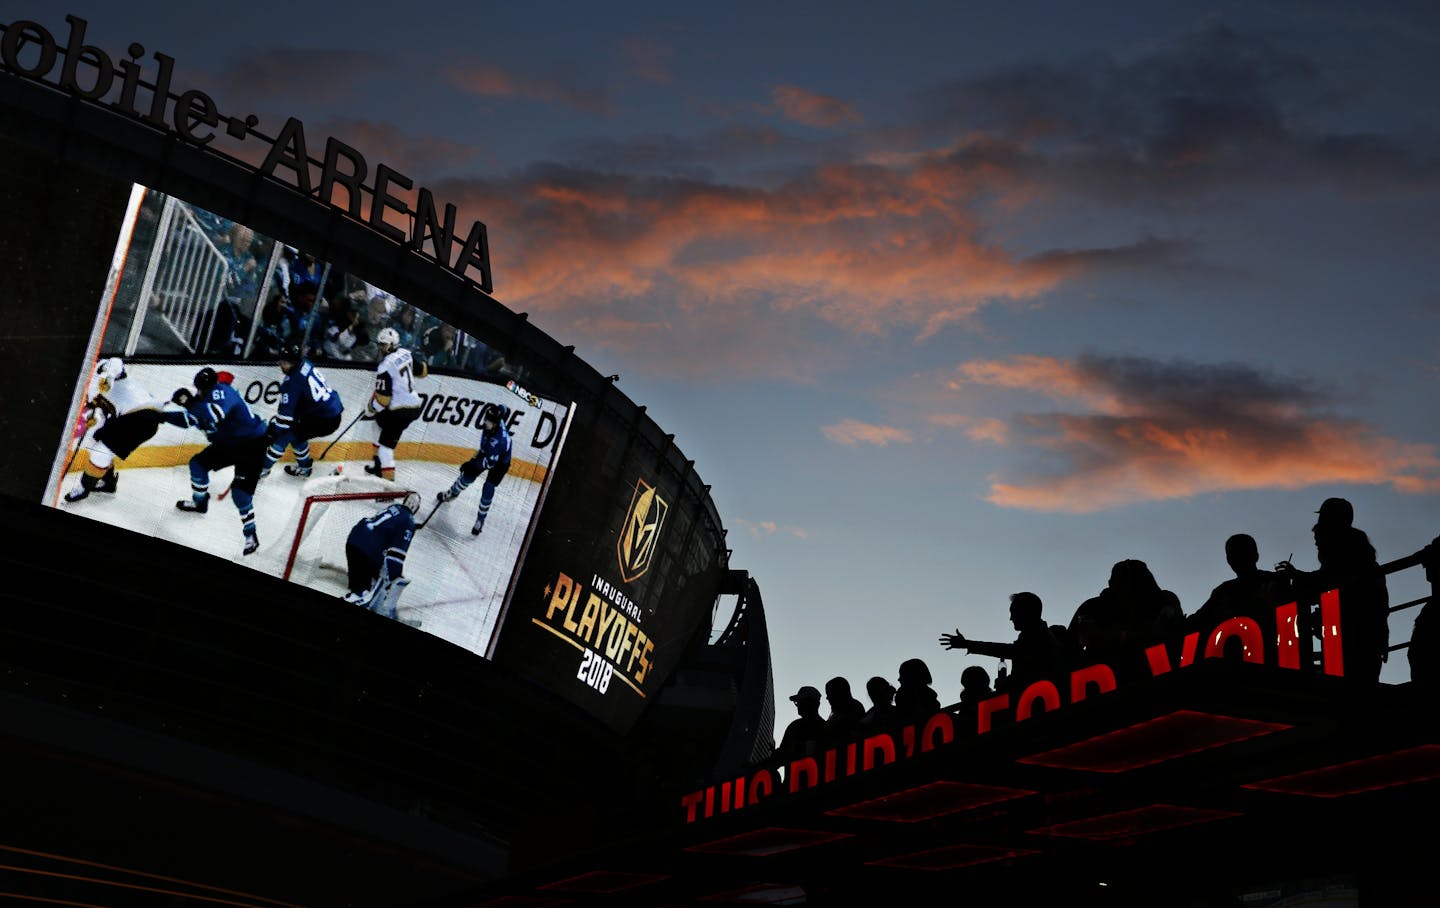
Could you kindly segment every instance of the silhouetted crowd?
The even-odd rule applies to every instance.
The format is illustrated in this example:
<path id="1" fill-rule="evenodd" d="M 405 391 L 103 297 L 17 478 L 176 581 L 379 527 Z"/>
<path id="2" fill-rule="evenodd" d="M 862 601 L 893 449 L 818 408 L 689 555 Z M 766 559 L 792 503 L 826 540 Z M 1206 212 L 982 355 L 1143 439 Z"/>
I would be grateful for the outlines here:
<path id="1" fill-rule="evenodd" d="M 960 700 L 949 710 L 973 717 L 980 702 L 1003 692 L 1021 692 L 1035 680 L 1059 678 L 1072 669 L 1104 662 L 1119 676 L 1146 671 L 1144 651 L 1148 646 L 1195 631 L 1206 635 L 1230 618 L 1245 617 L 1260 627 L 1259 636 L 1228 635 L 1221 656 L 1227 660 L 1264 661 L 1279 644 L 1276 609 L 1294 602 L 1298 625 L 1289 632 L 1307 645 L 1322 638 L 1321 597 L 1338 589 L 1344 677 L 1360 684 L 1377 684 L 1392 649 L 1389 632 L 1390 603 L 1385 571 L 1367 534 L 1355 526 L 1352 503 L 1342 498 L 1329 498 L 1320 505 L 1312 531 L 1318 568 L 1305 572 L 1284 559 L 1271 570 L 1260 569 L 1258 545 L 1252 536 L 1240 532 L 1225 540 L 1225 559 L 1235 576 L 1217 585 L 1201 606 L 1187 616 L 1176 593 L 1162 587 L 1143 560 L 1127 559 L 1114 563 L 1106 588 L 1079 604 L 1066 625 L 1046 621 L 1040 596 L 1025 590 L 1009 596 L 1009 617 L 1017 637 L 1008 643 L 968 639 L 958 628 L 939 637 L 940 646 L 1003 660 L 995 679 L 979 664 L 962 670 Z M 899 666 L 898 686 L 877 675 L 866 682 L 869 708 L 856 698 L 846 677 L 832 677 L 823 688 L 829 715 L 821 716 L 822 691 L 808 684 L 789 697 L 799 716 L 788 724 L 772 758 L 778 765 L 884 730 L 924 721 L 942 708 L 927 664 L 915 657 Z M 1432 592 L 1416 616 L 1406 651 L 1412 684 L 1440 687 L 1440 594 L 1440 538 L 1396 564 L 1422 566 Z M 1271 653 L 1253 651 L 1257 638 Z"/>

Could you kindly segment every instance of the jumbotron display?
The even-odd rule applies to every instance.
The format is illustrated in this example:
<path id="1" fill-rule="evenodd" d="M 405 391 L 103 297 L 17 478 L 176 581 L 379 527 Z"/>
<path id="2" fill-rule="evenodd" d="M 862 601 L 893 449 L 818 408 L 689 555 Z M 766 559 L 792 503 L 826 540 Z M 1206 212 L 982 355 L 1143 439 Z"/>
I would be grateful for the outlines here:
<path id="1" fill-rule="evenodd" d="M 430 635 L 550 692 L 623 735 L 635 725 L 695 641 L 703 643 L 730 557 L 708 488 L 669 434 L 575 352 L 493 298 L 486 225 L 466 222 L 422 185 L 333 138 L 308 135 L 298 119 L 271 125 L 243 112 L 213 109 L 174 59 L 155 50 L 158 77 L 107 78 L 104 63 L 121 57 L 88 41 L 82 19 L 0 22 L 0 163 L 8 177 L 0 193 L 5 210 L 26 212 L 0 226 L 0 291 L 10 314 L 4 337 L 27 368 L 28 406 L 3 408 L 1 430 L 26 444 L 8 446 L 0 492 L 75 516 L 77 558 L 84 557 L 86 521 L 97 521 L 193 549 L 323 594 L 358 622 L 379 622 L 406 652 L 424 652 L 413 635 Z M 325 607 L 307 593 L 296 607 Z"/>
<path id="2" fill-rule="evenodd" d="M 97 290 L 94 353 L 77 365 L 75 429 L 58 443 L 52 505 L 190 547 L 338 596 L 485 656 L 492 655 L 505 599 L 562 441 L 569 407 L 523 391 L 502 357 L 486 345 L 379 288 L 241 224 L 137 185 L 122 222 L 109 283 Z M 351 576 L 347 548 L 352 541 L 374 555 Z M 382 525 L 370 523 L 396 503 L 406 508 Z M 383 531 L 404 524 L 393 539 Z"/>

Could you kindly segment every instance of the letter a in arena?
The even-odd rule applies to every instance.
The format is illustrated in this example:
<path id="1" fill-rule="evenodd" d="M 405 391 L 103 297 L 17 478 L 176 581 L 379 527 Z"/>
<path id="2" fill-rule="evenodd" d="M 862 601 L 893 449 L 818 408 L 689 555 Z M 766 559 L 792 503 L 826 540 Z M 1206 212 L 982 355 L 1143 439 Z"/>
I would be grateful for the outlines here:
<path id="1" fill-rule="evenodd" d="M 303 194 L 310 195 L 312 191 L 308 159 L 303 130 L 303 123 L 295 117 L 290 117 L 282 128 L 260 169 L 261 174 L 273 177 L 275 168 L 282 164 L 295 172 L 296 176 L 295 185 Z"/>

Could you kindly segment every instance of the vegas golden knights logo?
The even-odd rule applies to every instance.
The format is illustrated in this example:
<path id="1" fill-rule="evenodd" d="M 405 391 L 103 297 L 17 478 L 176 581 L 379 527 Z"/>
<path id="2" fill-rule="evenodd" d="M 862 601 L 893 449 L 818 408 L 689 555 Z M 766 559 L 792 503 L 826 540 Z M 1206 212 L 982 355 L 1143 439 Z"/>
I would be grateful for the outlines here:
<path id="1" fill-rule="evenodd" d="M 617 545 L 617 554 L 623 582 L 631 582 L 642 576 L 649 568 L 669 505 L 653 487 L 641 480 L 637 481 L 631 504 L 626 514 Z"/>

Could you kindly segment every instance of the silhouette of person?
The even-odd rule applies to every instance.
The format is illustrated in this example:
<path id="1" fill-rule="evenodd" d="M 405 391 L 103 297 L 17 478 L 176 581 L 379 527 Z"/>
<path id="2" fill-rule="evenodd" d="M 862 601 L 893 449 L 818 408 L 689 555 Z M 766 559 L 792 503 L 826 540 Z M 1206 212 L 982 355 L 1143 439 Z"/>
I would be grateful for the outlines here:
<path id="1" fill-rule="evenodd" d="M 777 759 L 783 764 L 799 757 L 813 755 L 820 749 L 825 736 L 825 721 L 820 715 L 821 693 L 814 686 L 805 685 L 789 698 L 796 708 L 799 716 L 787 725 L 775 754 Z"/>
<path id="2" fill-rule="evenodd" d="M 995 695 L 1001 685 L 992 685 L 992 680 L 988 670 L 978 665 L 970 665 L 963 670 L 961 676 L 961 689 L 958 702 L 948 709 L 955 715 L 957 732 L 972 735 L 978 733 L 979 703 Z"/>
<path id="3" fill-rule="evenodd" d="M 1277 564 L 1276 571 L 1289 579 L 1296 598 L 1308 606 L 1316 604 L 1323 593 L 1332 589 L 1339 589 L 1344 671 L 1346 678 L 1377 683 L 1388 654 L 1388 592 L 1384 573 L 1366 533 L 1353 526 L 1353 509 L 1348 499 L 1330 498 L 1322 504 L 1312 531 L 1320 567 L 1314 572 L 1299 571 L 1287 560 Z"/>
<path id="4" fill-rule="evenodd" d="M 1039 596 L 1029 591 L 1013 593 L 1010 597 L 1009 618 L 1018 635 L 1015 641 L 1010 643 L 968 640 L 957 630 L 953 633 L 940 635 L 939 643 L 947 649 L 962 649 L 974 654 L 993 656 L 1011 662 L 1011 671 L 1004 688 L 1021 690 L 1032 681 L 1056 674 L 1064 669 L 1064 656 L 1061 645 L 1042 616 L 1043 605 Z"/>
<path id="5" fill-rule="evenodd" d="M 859 724 L 862 732 L 868 735 L 887 730 L 895 725 L 895 711 L 894 700 L 896 689 L 885 677 L 873 676 L 867 681 L 866 690 L 872 704 L 862 717 Z"/>
<path id="6" fill-rule="evenodd" d="M 963 670 L 961 677 L 961 690 L 959 702 L 963 705 L 974 705 L 994 695 L 996 691 L 992 688 L 991 679 L 988 673 L 982 666 L 972 665 Z"/>
<path id="7" fill-rule="evenodd" d="M 926 663 L 917 657 L 903 661 L 899 668 L 897 689 L 894 700 L 897 721 L 901 724 L 926 720 L 941 708 L 938 697 L 932 686 L 933 679 Z"/>
<path id="8" fill-rule="evenodd" d="M 1285 578 L 1279 573 L 1258 568 L 1259 555 L 1256 540 L 1248 534 L 1238 533 L 1227 538 L 1225 545 L 1226 561 L 1236 576 L 1214 587 L 1204 604 L 1185 619 L 1186 629 L 1207 633 L 1229 618 L 1241 616 L 1254 620 L 1260 627 L 1266 648 L 1276 646 L 1275 608 L 1289 601 L 1289 586 Z M 1235 636 L 1227 645 L 1227 655 L 1245 656 L 1242 640 Z"/>
<path id="9" fill-rule="evenodd" d="M 1440 598 L 1440 536 L 1437 537 L 1418 553 L 1431 591 L 1429 599 L 1416 616 L 1407 653 L 1411 679 L 1416 685 L 1434 688 L 1440 687 L 1440 605 L 1436 605 Z"/>
<path id="10" fill-rule="evenodd" d="M 1161 588 L 1146 564 L 1137 559 L 1127 559 L 1113 564 L 1107 587 L 1099 595 L 1083 602 L 1073 615 L 1068 629 L 1078 642 L 1087 661 L 1114 661 L 1116 669 L 1139 658 L 1139 646 L 1162 637 L 1174 634 L 1182 629 L 1185 617 L 1178 598 L 1172 591 Z"/>
<path id="11" fill-rule="evenodd" d="M 825 694 L 830 710 L 825 727 L 826 742 L 831 745 L 850 741 L 858 735 L 860 721 L 866 711 L 863 703 L 853 696 L 848 679 L 838 676 L 826 681 Z"/>

